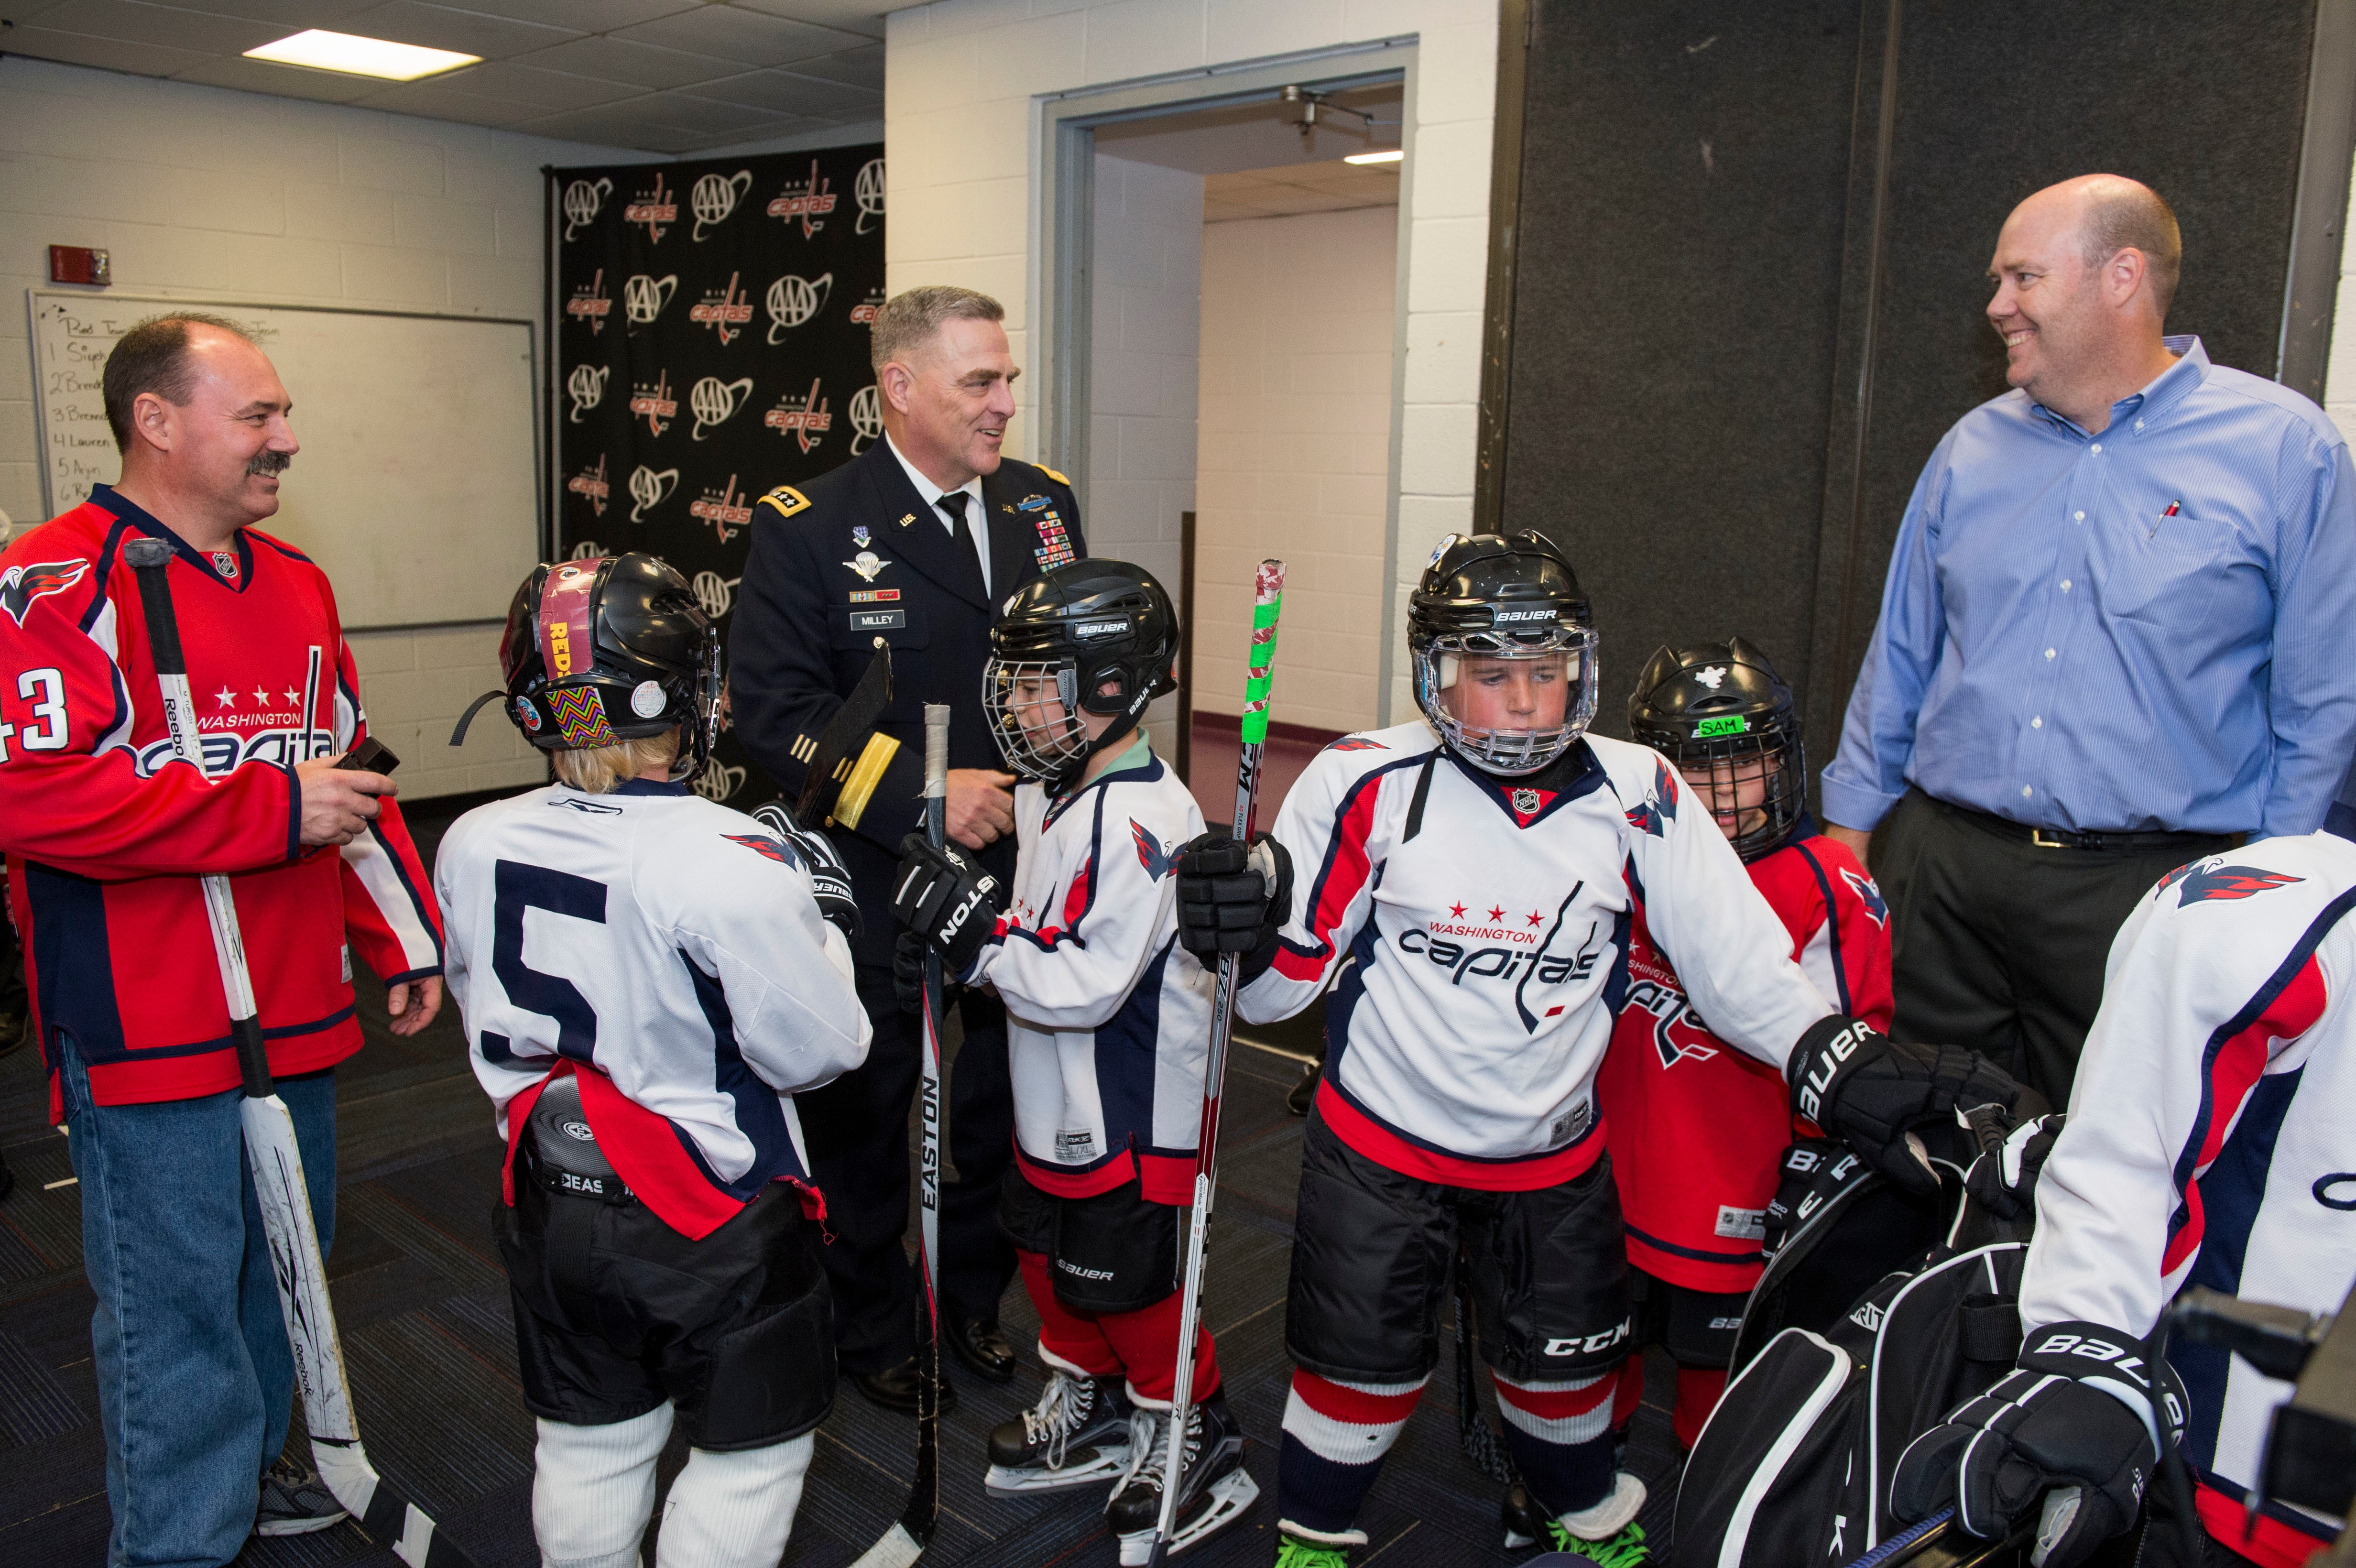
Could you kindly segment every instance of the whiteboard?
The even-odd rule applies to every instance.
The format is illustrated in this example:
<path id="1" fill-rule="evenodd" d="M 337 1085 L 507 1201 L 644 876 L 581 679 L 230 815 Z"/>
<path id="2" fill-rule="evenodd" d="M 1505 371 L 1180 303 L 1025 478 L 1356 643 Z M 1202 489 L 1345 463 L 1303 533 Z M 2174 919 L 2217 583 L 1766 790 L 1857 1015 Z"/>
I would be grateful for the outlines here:
<path id="1" fill-rule="evenodd" d="M 28 290 L 45 504 L 53 517 L 86 500 L 94 483 L 113 483 L 121 466 L 102 406 L 102 367 L 117 338 L 139 320 L 173 305 L 217 314 L 245 325 L 269 356 L 292 399 L 291 422 L 301 449 L 283 480 L 279 512 L 258 526 L 309 554 L 328 573 L 348 630 L 503 619 L 516 585 L 540 556 L 532 324 L 525 321 Z"/>

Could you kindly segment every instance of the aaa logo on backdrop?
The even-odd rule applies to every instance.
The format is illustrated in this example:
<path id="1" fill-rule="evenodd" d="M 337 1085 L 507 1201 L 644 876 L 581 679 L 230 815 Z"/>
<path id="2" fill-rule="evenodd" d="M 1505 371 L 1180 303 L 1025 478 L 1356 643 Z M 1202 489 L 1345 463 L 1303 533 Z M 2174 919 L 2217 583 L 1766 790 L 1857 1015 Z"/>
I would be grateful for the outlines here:
<path id="1" fill-rule="evenodd" d="M 819 174 L 818 160 L 811 160 L 809 177 L 804 182 L 787 181 L 780 195 L 769 201 L 766 215 L 789 221 L 798 218 L 805 240 L 812 238 L 817 230 L 824 227 L 824 218 L 835 210 L 839 197 L 829 189 L 830 183 Z"/>
<path id="2" fill-rule="evenodd" d="M 628 482 L 628 490 L 634 504 L 628 521 L 637 525 L 644 520 L 644 514 L 663 502 L 676 487 L 679 480 L 679 470 L 675 467 L 658 472 L 641 464 L 635 468 Z"/>
<path id="3" fill-rule="evenodd" d="M 666 231 L 666 226 L 676 223 L 678 212 L 675 197 L 667 190 L 663 175 L 658 171 L 652 188 L 640 193 L 624 208 L 624 222 L 640 224 L 647 228 L 651 242 L 659 243 Z"/>
<path id="4" fill-rule="evenodd" d="M 678 406 L 668 387 L 668 372 L 659 369 L 658 382 L 650 387 L 643 383 L 634 384 L 633 394 L 628 406 L 628 412 L 633 418 L 645 416 L 651 434 L 659 437 L 676 414 Z"/>
<path id="5" fill-rule="evenodd" d="M 846 411 L 853 431 L 850 450 L 851 455 L 859 455 L 884 432 L 880 411 L 880 394 L 876 386 L 871 384 L 853 394 L 847 406 Z"/>
<path id="6" fill-rule="evenodd" d="M 567 379 L 566 389 L 573 405 L 570 420 L 573 423 L 583 423 L 583 415 L 601 402 L 610 370 L 610 367 L 594 367 L 584 364 L 575 367 Z"/>
<path id="7" fill-rule="evenodd" d="M 689 395 L 690 409 L 694 417 L 692 439 L 700 442 L 704 439 L 704 432 L 723 422 L 736 411 L 755 385 L 750 377 L 724 384 L 715 377 L 704 377 L 694 384 Z"/>
<path id="8" fill-rule="evenodd" d="M 691 581 L 691 589 L 706 615 L 715 621 L 728 613 L 733 605 L 734 592 L 741 582 L 741 577 L 724 578 L 716 571 L 705 570 L 697 572 Z"/>
<path id="9" fill-rule="evenodd" d="M 738 201 L 753 181 L 750 170 L 739 169 L 734 175 L 726 176 L 708 172 L 696 181 L 691 192 L 691 210 L 696 220 L 691 241 L 699 243 L 704 239 L 706 229 L 724 222 L 733 213 Z"/>
<path id="10" fill-rule="evenodd" d="M 752 497 L 738 494 L 735 475 L 731 473 L 723 488 L 706 490 L 690 507 L 691 516 L 712 525 L 721 543 L 726 543 L 735 532 L 749 527 L 752 517 Z"/>
<path id="11" fill-rule="evenodd" d="M 782 434 L 793 433 L 805 454 L 822 443 L 823 434 L 830 429 L 832 417 L 820 392 L 820 381 L 814 378 L 808 394 L 798 400 L 786 395 L 765 417 L 764 423 Z"/>
<path id="12" fill-rule="evenodd" d="M 589 283 L 576 286 L 573 296 L 565 305 L 566 315 L 573 319 L 588 321 L 594 336 L 600 335 L 612 303 L 603 287 L 603 271 L 599 268 Z"/>
<path id="13" fill-rule="evenodd" d="M 600 177 L 594 182 L 584 179 L 575 179 L 568 185 L 562 197 L 562 210 L 566 221 L 563 240 L 569 241 L 574 239 L 578 230 L 594 223 L 601 210 L 605 197 L 612 191 L 613 184 L 610 178 Z"/>
<path id="14" fill-rule="evenodd" d="M 819 312 L 830 291 L 832 275 L 830 272 L 810 281 L 789 273 L 775 280 L 766 292 L 766 307 L 773 324 L 766 336 L 771 347 L 780 343 L 779 332 L 802 326 Z"/>
<path id="15" fill-rule="evenodd" d="M 659 280 L 647 273 L 637 273 L 626 280 L 623 293 L 625 312 L 633 328 L 653 324 L 679 287 L 677 274 L 667 274 Z"/>
<path id="16" fill-rule="evenodd" d="M 602 517 L 609 497 L 609 486 L 606 472 L 606 456 L 602 453 L 593 469 L 585 469 L 568 479 L 565 486 L 568 493 L 581 496 L 589 500 L 594 516 Z"/>
<path id="17" fill-rule="evenodd" d="M 862 236 L 870 231 L 870 219 L 881 221 L 885 210 L 885 194 L 884 186 L 885 160 L 880 157 L 869 161 L 862 166 L 854 180 L 854 197 L 860 215 L 853 232 Z"/>
<path id="18" fill-rule="evenodd" d="M 701 302 L 691 309 L 690 319 L 695 325 L 712 326 L 723 347 L 752 320 L 752 306 L 748 295 L 740 294 L 737 287 L 739 273 L 733 272 L 724 288 L 706 291 Z"/>

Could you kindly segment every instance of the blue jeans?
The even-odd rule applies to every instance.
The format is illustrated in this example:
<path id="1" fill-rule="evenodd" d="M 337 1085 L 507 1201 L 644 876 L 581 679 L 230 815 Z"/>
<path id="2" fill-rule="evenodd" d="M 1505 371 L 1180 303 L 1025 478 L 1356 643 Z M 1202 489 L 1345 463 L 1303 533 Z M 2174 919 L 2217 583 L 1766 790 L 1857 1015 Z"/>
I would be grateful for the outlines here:
<path id="1" fill-rule="evenodd" d="M 106 1484 L 112 1520 L 107 1562 L 115 1568 L 216 1568 L 237 1556 L 254 1522 L 260 1471 L 278 1456 L 288 1430 L 294 1371 L 258 1202 L 246 1165 L 240 1114 L 241 1090 L 182 1101 L 107 1106 L 92 1104 L 85 1069 L 68 1041 L 59 1051 L 70 1156 L 80 1183 L 86 1274 L 98 1302 L 92 1319 L 94 1360 L 106 1445 Z M 333 1236 L 335 1179 L 335 1077 L 327 1072 L 277 1084 L 293 1116 L 323 1251 Z"/>

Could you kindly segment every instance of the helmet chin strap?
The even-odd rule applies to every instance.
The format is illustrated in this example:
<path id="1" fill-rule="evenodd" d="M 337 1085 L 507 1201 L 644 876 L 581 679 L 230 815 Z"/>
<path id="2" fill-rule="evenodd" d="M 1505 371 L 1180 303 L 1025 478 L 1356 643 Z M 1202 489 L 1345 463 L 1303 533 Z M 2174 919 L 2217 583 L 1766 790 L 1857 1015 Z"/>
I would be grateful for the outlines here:
<path id="1" fill-rule="evenodd" d="M 1137 727 L 1142 713 L 1151 701 L 1154 692 L 1152 683 L 1148 683 L 1106 731 L 1062 769 L 1048 786 L 1051 795 L 1061 797 L 1077 787 L 1085 778 L 1087 769 L 1095 758 L 1129 736 Z"/>

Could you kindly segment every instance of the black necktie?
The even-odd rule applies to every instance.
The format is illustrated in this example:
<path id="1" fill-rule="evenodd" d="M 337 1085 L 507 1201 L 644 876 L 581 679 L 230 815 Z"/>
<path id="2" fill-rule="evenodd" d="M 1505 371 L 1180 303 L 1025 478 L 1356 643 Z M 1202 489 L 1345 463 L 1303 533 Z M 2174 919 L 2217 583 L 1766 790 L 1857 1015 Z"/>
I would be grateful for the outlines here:
<path id="1" fill-rule="evenodd" d="M 990 585 L 982 573 L 979 550 L 967 512 L 969 495 L 960 490 L 943 494 L 936 504 L 948 514 L 953 522 L 953 534 L 965 562 L 972 568 L 975 581 L 987 598 Z"/>

